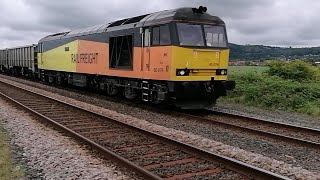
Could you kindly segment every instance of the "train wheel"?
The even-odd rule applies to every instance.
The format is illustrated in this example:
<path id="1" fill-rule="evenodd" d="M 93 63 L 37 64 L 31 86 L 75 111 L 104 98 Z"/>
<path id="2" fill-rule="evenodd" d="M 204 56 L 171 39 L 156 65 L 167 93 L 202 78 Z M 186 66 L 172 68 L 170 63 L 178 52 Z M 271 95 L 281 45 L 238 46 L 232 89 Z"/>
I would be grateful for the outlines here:
<path id="1" fill-rule="evenodd" d="M 136 98 L 137 96 L 137 90 L 133 88 L 129 87 L 125 87 L 124 91 L 124 95 L 126 98 L 131 100 Z"/>
<path id="2" fill-rule="evenodd" d="M 119 90 L 117 86 L 115 86 L 116 82 L 115 84 L 114 80 L 111 80 L 107 82 L 107 88 L 106 86 L 107 94 L 112 96 L 117 95 Z"/>

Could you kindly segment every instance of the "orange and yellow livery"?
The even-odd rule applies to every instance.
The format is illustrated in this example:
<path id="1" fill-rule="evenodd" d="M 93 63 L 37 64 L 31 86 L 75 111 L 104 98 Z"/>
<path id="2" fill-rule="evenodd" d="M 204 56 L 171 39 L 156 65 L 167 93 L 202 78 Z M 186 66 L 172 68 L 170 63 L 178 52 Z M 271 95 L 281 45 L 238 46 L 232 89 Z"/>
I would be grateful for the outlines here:
<path id="1" fill-rule="evenodd" d="M 220 96 L 226 95 L 226 91 L 234 88 L 235 82 L 227 80 L 229 55 L 229 51 L 225 24 L 219 17 L 208 14 L 205 7 L 197 8 L 182 8 L 152 13 L 120 20 L 82 29 L 50 35 L 40 40 L 37 47 L 37 59 L 34 65 L 34 72 L 41 80 L 59 84 L 68 84 L 100 90 L 110 95 L 122 95 L 128 99 L 134 99 L 139 98 L 150 103 L 168 103 L 183 108 L 201 109 L 211 107 Z"/>

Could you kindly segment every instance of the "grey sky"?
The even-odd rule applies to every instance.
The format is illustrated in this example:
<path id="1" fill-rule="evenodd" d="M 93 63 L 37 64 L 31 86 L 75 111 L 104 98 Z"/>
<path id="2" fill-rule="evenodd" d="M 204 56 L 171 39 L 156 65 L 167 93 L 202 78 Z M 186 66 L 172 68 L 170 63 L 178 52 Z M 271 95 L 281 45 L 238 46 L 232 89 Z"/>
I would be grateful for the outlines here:
<path id="1" fill-rule="evenodd" d="M 320 6 L 320 1 L 316 0 L 63 0 L 0 0 L 0 48 L 10 47 L 36 43 L 41 38 L 49 34 L 58 32 L 71 30 L 90 26 L 128 17 L 136 16 L 157 11 L 181 7 L 197 7 L 200 5 L 204 5 L 208 7 L 208 12 L 212 14 L 220 17 L 226 22 L 229 40 L 230 42 L 240 44 L 259 44 L 277 46 L 292 46 L 296 47 L 309 46 L 320 46 L 320 18 L 318 17 Z"/>

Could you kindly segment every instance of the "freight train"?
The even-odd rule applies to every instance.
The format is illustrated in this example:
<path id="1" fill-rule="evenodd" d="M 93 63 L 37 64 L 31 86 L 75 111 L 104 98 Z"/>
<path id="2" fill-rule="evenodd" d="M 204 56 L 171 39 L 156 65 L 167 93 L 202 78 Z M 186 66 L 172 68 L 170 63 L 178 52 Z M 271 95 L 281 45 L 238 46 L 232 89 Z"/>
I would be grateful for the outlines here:
<path id="1" fill-rule="evenodd" d="M 235 86 L 235 82 L 227 79 L 229 52 L 225 23 L 219 17 L 208 14 L 206 6 L 197 8 L 181 8 L 162 11 L 124 19 L 87 28 L 53 34 L 40 39 L 38 44 L 0 50 L 0 71 L 35 78 L 46 82 L 64 85 L 71 85 L 99 90 L 113 96 L 121 94 L 128 99 L 138 99 L 157 104 L 162 102 L 171 104 L 184 109 L 201 109 L 213 106 L 220 96 L 225 96 L 227 90 L 232 90 Z"/>

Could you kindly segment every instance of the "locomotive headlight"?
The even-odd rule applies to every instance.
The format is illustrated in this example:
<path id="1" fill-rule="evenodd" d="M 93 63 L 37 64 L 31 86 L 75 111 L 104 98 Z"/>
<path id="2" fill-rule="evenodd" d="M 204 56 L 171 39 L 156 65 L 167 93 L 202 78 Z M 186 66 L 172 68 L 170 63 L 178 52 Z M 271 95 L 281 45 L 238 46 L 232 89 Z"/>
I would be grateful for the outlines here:
<path id="1" fill-rule="evenodd" d="M 185 70 L 181 70 L 178 72 L 180 76 L 182 76 L 186 74 Z"/>
<path id="2" fill-rule="evenodd" d="M 227 69 L 217 69 L 216 71 L 216 75 L 227 75 Z"/>
<path id="3" fill-rule="evenodd" d="M 188 76 L 189 74 L 189 70 L 187 69 L 177 69 L 176 74 L 178 76 Z"/>

